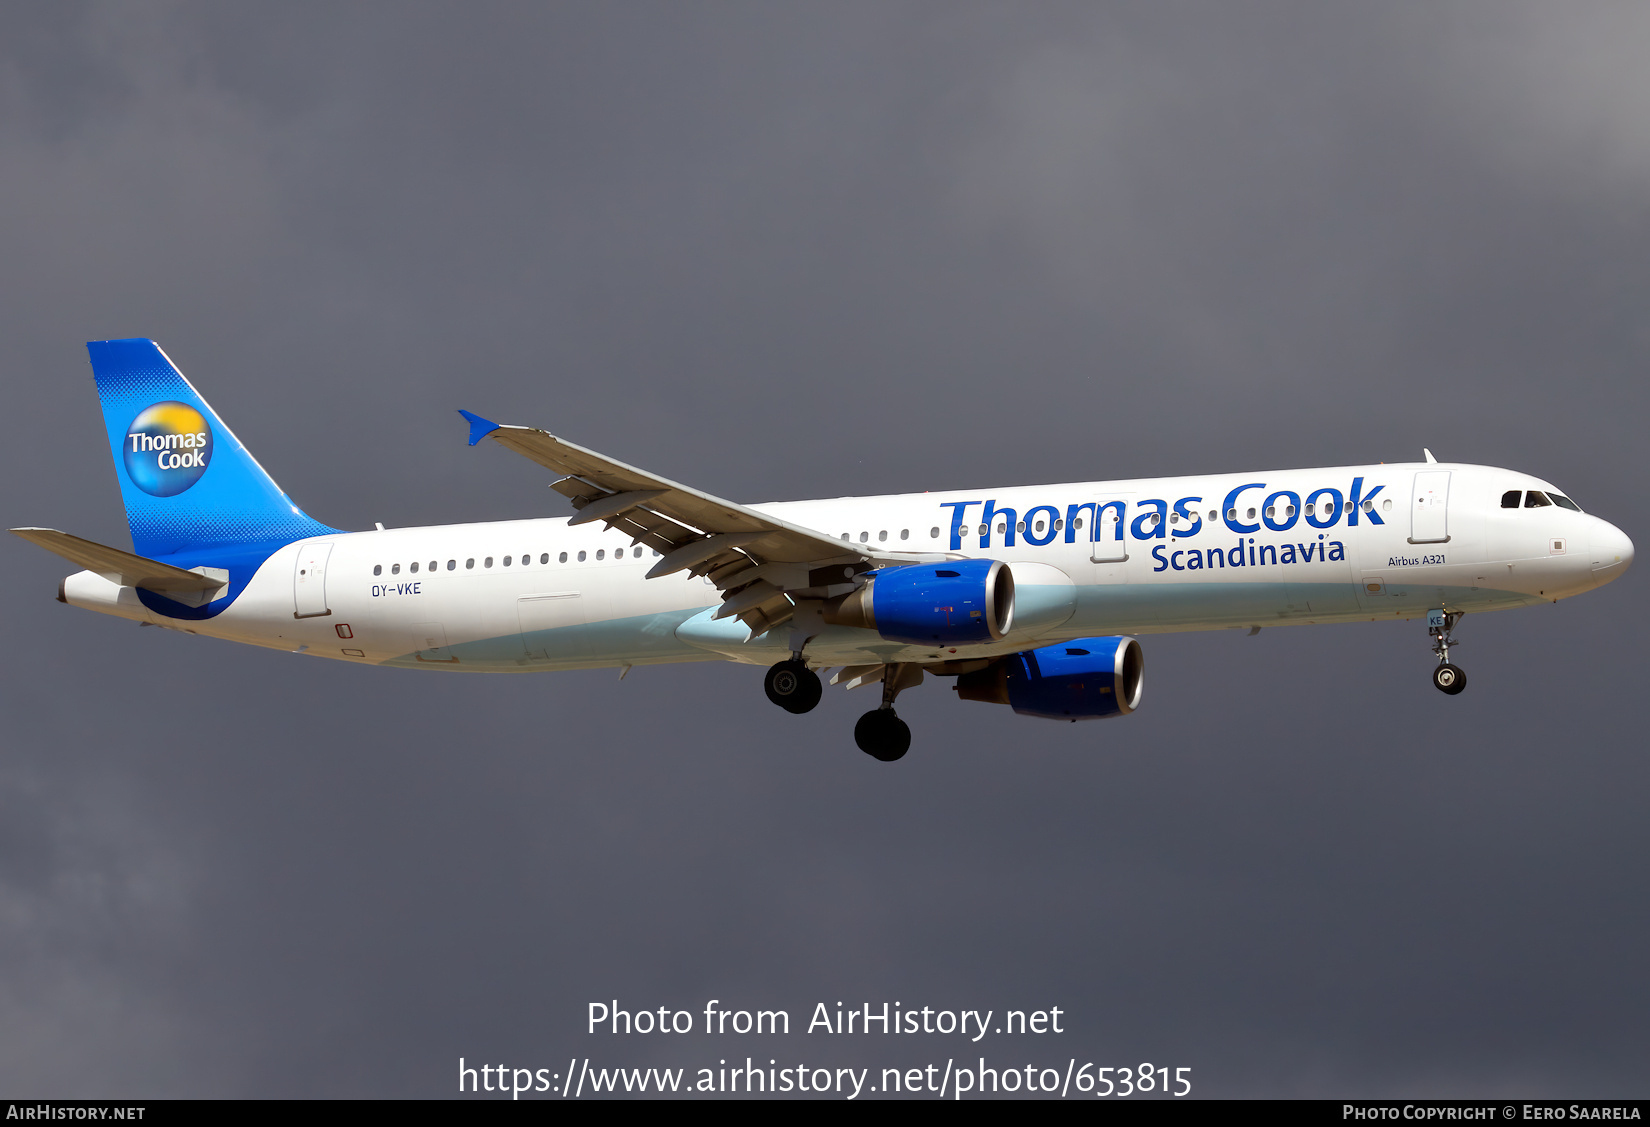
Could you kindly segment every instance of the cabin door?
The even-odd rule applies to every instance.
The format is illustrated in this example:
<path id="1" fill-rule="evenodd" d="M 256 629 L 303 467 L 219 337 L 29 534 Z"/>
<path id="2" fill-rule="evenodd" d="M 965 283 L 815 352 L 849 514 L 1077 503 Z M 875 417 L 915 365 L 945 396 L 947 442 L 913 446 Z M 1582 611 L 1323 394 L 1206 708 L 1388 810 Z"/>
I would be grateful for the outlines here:
<path id="1" fill-rule="evenodd" d="M 1451 475 L 1449 471 L 1426 471 L 1415 474 L 1411 508 L 1412 518 L 1412 529 L 1409 540 L 1410 544 L 1443 543 L 1450 539 L 1447 526 L 1447 502 Z"/>
<path id="2" fill-rule="evenodd" d="M 299 549 L 294 574 L 294 584 L 295 618 L 303 618 L 325 616 L 331 613 L 327 604 L 325 582 L 327 565 L 333 542 L 304 543 Z"/>

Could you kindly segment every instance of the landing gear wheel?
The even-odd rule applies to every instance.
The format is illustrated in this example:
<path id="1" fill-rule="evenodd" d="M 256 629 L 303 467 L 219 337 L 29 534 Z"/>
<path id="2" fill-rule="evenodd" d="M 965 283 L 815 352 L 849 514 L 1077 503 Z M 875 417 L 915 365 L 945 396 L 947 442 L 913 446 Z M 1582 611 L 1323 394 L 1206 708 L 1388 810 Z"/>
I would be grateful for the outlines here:
<path id="1" fill-rule="evenodd" d="M 890 708 L 870 711 L 862 716 L 855 726 L 855 742 L 860 749 L 880 761 L 893 762 L 904 756 L 909 748 L 911 736 L 909 726 Z"/>
<path id="2" fill-rule="evenodd" d="M 1436 667 L 1432 676 L 1433 683 L 1440 691 L 1453 695 L 1462 692 L 1466 686 L 1466 675 L 1460 667 L 1449 663 L 1443 663 Z"/>
<path id="3" fill-rule="evenodd" d="M 821 701 L 822 687 L 819 677 L 802 662 L 795 660 L 787 660 L 774 664 L 767 672 L 764 683 L 765 693 L 771 702 L 795 714 L 807 713 Z"/>

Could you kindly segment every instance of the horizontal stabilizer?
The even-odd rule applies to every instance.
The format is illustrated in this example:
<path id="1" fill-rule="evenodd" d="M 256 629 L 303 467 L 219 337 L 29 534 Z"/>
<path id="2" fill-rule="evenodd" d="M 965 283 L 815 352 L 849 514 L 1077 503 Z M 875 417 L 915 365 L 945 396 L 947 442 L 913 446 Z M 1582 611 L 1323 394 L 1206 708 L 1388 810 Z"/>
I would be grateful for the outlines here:
<path id="1" fill-rule="evenodd" d="M 227 576 L 218 578 L 179 568 L 52 529 L 36 528 L 13 528 L 11 532 L 65 559 L 120 585 L 141 588 L 174 597 L 215 591 L 227 585 Z"/>

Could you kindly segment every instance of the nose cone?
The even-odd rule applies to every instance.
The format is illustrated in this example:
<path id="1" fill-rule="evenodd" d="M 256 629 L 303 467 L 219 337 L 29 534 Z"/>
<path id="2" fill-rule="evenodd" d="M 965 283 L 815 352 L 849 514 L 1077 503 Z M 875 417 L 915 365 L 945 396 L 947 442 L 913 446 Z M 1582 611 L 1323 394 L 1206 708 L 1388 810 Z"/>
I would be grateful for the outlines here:
<path id="1" fill-rule="evenodd" d="M 1595 582 L 1600 584 L 1611 581 L 1625 572 L 1633 560 L 1634 550 L 1631 540 L 1619 529 L 1607 522 L 1596 519 L 1590 535 L 1590 565 Z"/>

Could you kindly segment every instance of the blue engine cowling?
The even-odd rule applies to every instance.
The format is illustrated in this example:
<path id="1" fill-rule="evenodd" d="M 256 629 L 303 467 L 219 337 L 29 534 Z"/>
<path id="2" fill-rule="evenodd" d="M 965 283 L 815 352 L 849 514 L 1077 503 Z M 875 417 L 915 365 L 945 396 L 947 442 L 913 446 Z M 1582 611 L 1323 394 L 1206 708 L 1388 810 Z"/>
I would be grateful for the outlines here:
<path id="1" fill-rule="evenodd" d="M 1130 714 L 1138 705 L 1142 695 L 1144 659 L 1141 645 L 1132 637 L 1116 636 L 1082 639 L 1026 651 L 995 660 L 985 668 L 959 676 L 956 690 L 963 699 L 1009 704 L 1018 714 L 1073 721 Z"/>
<path id="2" fill-rule="evenodd" d="M 998 642 L 1013 627 L 1014 583 L 1008 565 L 996 560 L 966 560 L 939 564 L 906 565 L 878 570 L 868 584 L 844 598 L 826 612 L 826 622 L 872 628 L 884 639 L 918 645 L 959 645 Z"/>

